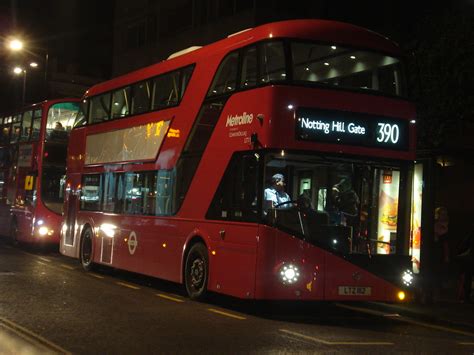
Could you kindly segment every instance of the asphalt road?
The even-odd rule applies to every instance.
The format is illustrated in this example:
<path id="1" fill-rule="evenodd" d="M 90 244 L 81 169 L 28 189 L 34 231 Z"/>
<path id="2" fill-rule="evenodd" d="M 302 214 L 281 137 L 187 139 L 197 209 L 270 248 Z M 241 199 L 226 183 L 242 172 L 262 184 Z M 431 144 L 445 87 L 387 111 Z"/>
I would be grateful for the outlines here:
<path id="1" fill-rule="evenodd" d="M 401 319 L 386 313 L 373 311 L 357 304 L 280 302 L 252 302 L 214 295 L 205 303 L 189 301 L 179 285 L 128 273 L 107 269 L 100 269 L 91 273 L 84 272 L 76 260 L 64 257 L 53 250 L 34 250 L 11 246 L 0 238 L 0 354 L 15 354 L 72 353 L 77 354 L 136 354 L 167 353 L 174 354 L 189 353 L 196 354 L 281 353 L 400 353 L 437 353 L 441 352 L 473 354 L 474 349 L 474 334 L 456 328 L 439 327 L 412 319 Z"/>

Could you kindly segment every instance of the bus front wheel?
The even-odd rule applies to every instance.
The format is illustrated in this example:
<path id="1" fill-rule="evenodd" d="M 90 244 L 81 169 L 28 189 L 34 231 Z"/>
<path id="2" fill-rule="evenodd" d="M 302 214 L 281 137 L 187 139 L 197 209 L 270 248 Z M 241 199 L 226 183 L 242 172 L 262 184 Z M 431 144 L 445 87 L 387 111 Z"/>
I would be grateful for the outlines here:
<path id="1" fill-rule="evenodd" d="M 92 263 L 93 257 L 93 234 L 91 228 L 87 227 L 84 232 L 81 240 L 80 255 L 80 261 L 82 266 L 84 270 L 88 271 L 92 271 L 93 261 Z"/>
<path id="2" fill-rule="evenodd" d="M 207 249 L 203 243 L 197 243 L 192 246 L 186 258 L 184 280 L 186 291 L 190 298 L 196 300 L 202 300 L 205 296 L 207 290 L 208 272 L 208 256 Z"/>

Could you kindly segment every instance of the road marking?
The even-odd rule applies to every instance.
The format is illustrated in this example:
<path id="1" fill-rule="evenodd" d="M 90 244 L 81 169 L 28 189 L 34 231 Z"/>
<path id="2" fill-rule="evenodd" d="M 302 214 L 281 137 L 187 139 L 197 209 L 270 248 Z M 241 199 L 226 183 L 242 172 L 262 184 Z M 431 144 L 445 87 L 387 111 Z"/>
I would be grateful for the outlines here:
<path id="1" fill-rule="evenodd" d="M 61 267 L 71 270 L 74 270 L 74 267 L 64 264 L 60 264 Z"/>
<path id="2" fill-rule="evenodd" d="M 16 334 L 18 336 L 31 343 L 31 344 L 36 345 L 46 350 L 50 350 L 52 349 L 58 352 L 65 354 L 71 354 L 71 353 L 57 345 L 37 334 L 17 324 L 2 317 L 0 317 L 0 325 Z"/>
<path id="3" fill-rule="evenodd" d="M 39 259 L 46 262 L 50 263 L 52 261 L 48 259 L 43 257 L 38 257 L 38 259 Z"/>
<path id="4" fill-rule="evenodd" d="M 169 300 L 174 301 L 180 303 L 182 303 L 186 301 L 173 297 L 162 294 L 156 294 L 156 296 Z"/>
<path id="5" fill-rule="evenodd" d="M 104 279 L 104 277 L 100 275 L 92 273 L 89 274 L 89 275 L 96 278 L 100 279 Z"/>
<path id="6" fill-rule="evenodd" d="M 474 345 L 474 342 L 458 342 L 459 345 Z"/>
<path id="7" fill-rule="evenodd" d="M 339 341 L 337 342 L 329 341 L 314 337 L 302 334 L 288 330 L 284 329 L 280 329 L 281 332 L 295 336 L 303 339 L 308 340 L 326 345 L 362 345 L 366 346 L 370 345 L 377 346 L 384 345 L 382 346 L 393 345 L 395 344 L 391 342 L 366 342 L 344 341 Z"/>
<path id="8" fill-rule="evenodd" d="M 48 265 L 45 263 L 40 261 L 36 261 L 38 264 L 43 265 Z"/>
<path id="9" fill-rule="evenodd" d="M 460 330 L 443 326 L 436 325 L 415 320 L 406 317 L 400 316 L 398 317 L 393 317 L 393 319 L 398 321 L 412 324 L 424 327 L 438 330 L 452 333 L 464 335 L 470 337 L 474 337 L 474 333 Z M 378 316 L 388 316 L 384 312 L 373 310 L 368 309 L 360 307 L 350 306 L 343 304 L 337 303 L 336 306 L 342 308 Z"/>
<path id="10" fill-rule="evenodd" d="M 121 282 L 116 282 L 117 285 L 118 283 L 118 285 L 133 289 L 137 290 L 141 288 L 127 283 Z"/>
<path id="11" fill-rule="evenodd" d="M 240 316 L 236 315 L 222 311 L 216 309 L 210 308 L 208 308 L 209 311 L 215 313 L 225 316 L 240 320 L 244 320 L 247 318 Z"/>

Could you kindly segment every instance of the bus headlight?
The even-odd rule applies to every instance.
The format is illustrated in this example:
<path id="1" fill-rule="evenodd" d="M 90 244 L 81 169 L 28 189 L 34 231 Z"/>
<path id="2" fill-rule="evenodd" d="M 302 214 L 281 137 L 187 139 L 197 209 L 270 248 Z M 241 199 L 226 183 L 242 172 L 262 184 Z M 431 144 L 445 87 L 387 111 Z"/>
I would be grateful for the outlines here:
<path id="1" fill-rule="evenodd" d="M 411 286 L 414 280 L 414 276 L 412 272 L 413 271 L 407 270 L 403 273 L 402 278 L 403 284 L 407 286 Z"/>
<path id="2" fill-rule="evenodd" d="M 283 265 L 280 269 L 280 275 L 281 281 L 285 284 L 292 284 L 298 281 L 300 274 L 298 267 L 292 264 L 285 264 L 287 265 Z"/>
<path id="3" fill-rule="evenodd" d="M 41 226 L 38 230 L 38 232 L 40 236 L 44 236 L 48 234 L 49 230 L 46 226 Z"/>

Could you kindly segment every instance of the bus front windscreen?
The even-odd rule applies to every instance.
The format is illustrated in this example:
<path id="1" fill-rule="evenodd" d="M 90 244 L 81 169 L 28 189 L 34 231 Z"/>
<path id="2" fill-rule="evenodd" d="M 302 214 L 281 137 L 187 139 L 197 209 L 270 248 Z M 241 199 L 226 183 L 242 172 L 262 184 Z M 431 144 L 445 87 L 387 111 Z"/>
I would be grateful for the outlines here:
<path id="1" fill-rule="evenodd" d="M 61 102 L 63 103 L 58 103 L 51 106 L 48 112 L 48 116 L 46 126 L 46 139 L 50 141 L 62 141 L 67 140 L 69 133 L 73 127 L 78 115 L 80 111 L 80 103 L 76 102 Z"/>
<path id="2" fill-rule="evenodd" d="M 310 83 L 344 89 L 368 90 L 377 91 L 384 94 L 398 96 L 406 96 L 401 64 L 398 58 L 374 52 L 327 44 L 328 45 L 303 42 L 293 42 L 291 46 L 293 69 L 293 81 L 298 82 Z"/>
<path id="3" fill-rule="evenodd" d="M 405 167 L 395 165 L 349 160 L 324 159 L 309 155 L 295 154 L 285 154 L 285 156 L 271 155 L 267 157 L 265 170 L 266 184 L 263 196 L 263 214 L 265 222 L 293 235 L 299 236 L 307 241 L 344 254 L 405 254 L 409 251 L 397 250 L 406 236 L 399 226 L 399 215 L 406 204 L 405 197 L 399 192 L 404 190 L 401 174 Z"/>

